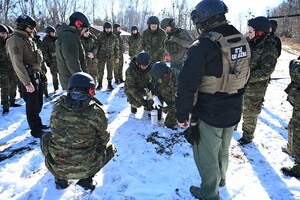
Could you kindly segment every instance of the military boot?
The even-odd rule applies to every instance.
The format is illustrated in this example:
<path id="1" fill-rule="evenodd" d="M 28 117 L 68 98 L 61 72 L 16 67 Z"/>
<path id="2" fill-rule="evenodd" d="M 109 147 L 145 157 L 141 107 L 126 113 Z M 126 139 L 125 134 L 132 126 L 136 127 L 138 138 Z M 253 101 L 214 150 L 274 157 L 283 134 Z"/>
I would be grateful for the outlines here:
<path id="1" fill-rule="evenodd" d="M 201 194 L 200 192 L 200 188 L 195 186 L 191 186 L 190 189 L 190 191 L 192 195 L 193 196 L 197 199 L 204 200 L 204 199 Z"/>
<path id="2" fill-rule="evenodd" d="M 85 189 L 85 190 L 89 190 L 93 191 L 95 189 L 95 185 L 97 184 L 93 183 L 93 181 L 92 177 L 87 177 L 89 178 L 81 179 L 75 184 L 78 185 Z"/>
<path id="3" fill-rule="evenodd" d="M 295 177 L 296 178 L 300 178 L 300 165 L 296 164 L 292 167 L 282 167 L 281 169 L 282 173 L 286 175 L 287 176 Z"/>
<path id="4" fill-rule="evenodd" d="M 107 90 L 111 91 L 112 90 L 114 89 L 114 86 L 113 88 L 112 83 L 110 79 L 108 82 Z"/>
<path id="5" fill-rule="evenodd" d="M 55 182 L 57 190 L 58 189 L 66 189 L 69 185 L 69 184 L 68 180 L 63 179 L 55 178 Z"/>
<path id="6" fill-rule="evenodd" d="M 99 82 L 97 87 L 96 90 L 101 90 L 102 88 L 102 82 L 103 81 Z"/>

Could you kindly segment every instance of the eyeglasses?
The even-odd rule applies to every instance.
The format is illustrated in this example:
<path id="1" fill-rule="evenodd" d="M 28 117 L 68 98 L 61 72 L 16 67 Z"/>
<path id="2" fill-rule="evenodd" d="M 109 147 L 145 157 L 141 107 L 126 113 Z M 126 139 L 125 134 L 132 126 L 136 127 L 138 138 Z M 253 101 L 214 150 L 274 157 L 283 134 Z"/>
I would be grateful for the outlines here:
<path id="1" fill-rule="evenodd" d="M 255 33 L 255 31 L 248 31 L 249 34 Z"/>
<path id="2" fill-rule="evenodd" d="M 27 27 L 32 30 L 34 30 L 36 28 L 28 25 Z"/>

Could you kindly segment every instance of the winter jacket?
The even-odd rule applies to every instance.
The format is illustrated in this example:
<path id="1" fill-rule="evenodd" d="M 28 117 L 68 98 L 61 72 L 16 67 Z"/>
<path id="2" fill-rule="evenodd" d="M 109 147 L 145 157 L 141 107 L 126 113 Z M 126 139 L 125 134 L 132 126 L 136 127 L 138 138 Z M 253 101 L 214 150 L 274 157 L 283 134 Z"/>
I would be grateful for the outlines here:
<path id="1" fill-rule="evenodd" d="M 132 58 L 142 51 L 143 47 L 142 46 L 142 38 L 139 32 L 138 33 L 134 35 L 135 34 L 131 34 L 128 39 L 129 49 L 129 56 Z"/>
<path id="2" fill-rule="evenodd" d="M 111 32 L 107 34 L 106 32 L 101 32 L 97 37 L 97 52 L 96 56 L 101 62 L 104 61 L 114 60 L 118 58 L 119 58 L 119 41 L 116 35 L 112 33 Z"/>
<path id="3" fill-rule="evenodd" d="M 79 38 L 79 31 L 65 24 L 63 24 L 57 28 L 56 52 L 57 65 L 59 76 L 62 89 L 67 89 L 69 79 L 71 75 L 77 72 L 87 72 L 86 60 L 86 56 L 82 45 Z"/>
<path id="4" fill-rule="evenodd" d="M 187 56 L 182 69 L 179 74 L 177 94 L 175 102 L 177 113 L 176 112 L 178 122 L 182 123 L 188 120 L 190 112 L 191 113 L 198 117 L 198 118 L 211 126 L 218 128 L 225 128 L 233 126 L 239 122 L 241 117 L 242 99 L 244 88 L 239 90 L 237 93 L 232 94 L 217 92 L 213 94 L 201 92 L 198 91 L 198 87 L 200 86 L 203 76 L 210 76 L 221 77 L 223 69 L 222 60 L 222 55 L 219 46 L 207 37 L 200 36 L 187 52 Z M 215 27 L 208 31 L 213 31 L 221 34 L 224 36 L 234 35 L 240 33 L 234 27 L 226 23 Z M 197 92 L 198 97 L 193 107 L 194 95 Z"/>
<path id="5" fill-rule="evenodd" d="M 41 140 L 41 147 L 42 151 L 45 156 L 45 163 L 47 168 L 55 177 L 63 179 L 83 179 L 94 175 L 104 166 L 106 146 L 109 140 L 110 135 L 106 130 L 108 125 L 107 123 L 107 119 L 97 100 L 95 100 L 87 95 L 77 94 L 77 97 L 69 94 L 66 96 L 62 96 L 59 100 L 53 107 L 50 120 L 51 133 L 44 134 Z"/>

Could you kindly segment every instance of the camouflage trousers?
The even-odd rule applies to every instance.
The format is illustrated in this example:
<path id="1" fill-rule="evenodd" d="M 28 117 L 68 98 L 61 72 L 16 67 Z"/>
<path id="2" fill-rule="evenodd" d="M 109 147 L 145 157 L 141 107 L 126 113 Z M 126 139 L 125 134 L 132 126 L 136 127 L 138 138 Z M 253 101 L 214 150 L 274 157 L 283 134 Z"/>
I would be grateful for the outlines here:
<path id="1" fill-rule="evenodd" d="M 114 69 L 114 77 L 115 81 L 122 79 L 123 79 L 123 64 L 124 62 L 123 53 L 121 57 L 119 57 L 119 63 L 115 64 Z"/>
<path id="2" fill-rule="evenodd" d="M 249 83 L 246 87 L 246 89 L 243 98 L 243 122 L 242 126 L 243 134 L 244 139 L 252 141 L 254 137 L 254 133 L 256 128 L 258 115 L 260 114 L 268 84 L 268 80 L 267 80 L 255 83 Z"/>
<path id="3" fill-rule="evenodd" d="M 54 62 L 50 64 L 49 69 L 50 67 L 50 72 L 52 76 L 53 86 L 55 92 L 57 90 L 59 86 L 58 77 L 58 70 L 56 62 Z"/>
<path id="4" fill-rule="evenodd" d="M 299 164 L 300 164 L 300 108 L 295 108 L 294 106 L 293 111 L 292 117 L 290 120 L 288 126 L 288 139 L 287 148 L 291 155 L 291 156 L 295 157 L 295 162 Z M 300 170 L 299 173 L 300 175 Z"/>
<path id="5" fill-rule="evenodd" d="M 176 109 L 174 108 L 170 108 L 170 109 L 166 111 L 166 110 L 163 109 L 163 112 L 166 113 L 165 121 L 164 123 L 166 127 L 171 128 L 177 125 Z"/>
<path id="6" fill-rule="evenodd" d="M 47 70 L 45 63 L 43 64 L 42 65 L 42 70 L 40 74 L 41 84 L 42 82 L 42 89 L 43 93 L 47 99 L 49 95 L 48 92 L 48 81 L 46 76 Z"/>
<path id="7" fill-rule="evenodd" d="M 96 59 L 88 59 L 87 62 L 87 69 L 88 73 L 92 76 L 95 81 L 97 81 L 97 64 Z"/>
<path id="8" fill-rule="evenodd" d="M 131 105 L 132 107 L 137 108 L 141 107 L 142 105 L 140 100 L 136 98 L 130 93 L 126 90 L 124 91 L 126 96 L 127 96 L 127 100 Z M 141 96 L 145 97 L 146 95 L 146 94 L 145 90 L 141 90 L 138 92 L 142 95 Z"/>
<path id="9" fill-rule="evenodd" d="M 113 77 L 114 63 L 114 59 L 108 60 L 109 61 L 104 61 L 100 59 L 98 65 L 97 69 L 98 71 L 98 82 L 101 83 L 102 83 L 103 78 L 104 74 L 104 71 L 105 65 L 106 63 L 107 73 L 107 80 L 110 81 L 111 81 Z"/>
<path id="10" fill-rule="evenodd" d="M 17 76 L 11 65 L 11 68 L 8 69 L 8 71 L 0 71 L 0 78 L 1 96 L 1 104 L 2 104 L 4 109 L 9 109 L 9 105 L 13 105 L 15 102 L 17 86 L 19 83 L 19 81 Z"/>

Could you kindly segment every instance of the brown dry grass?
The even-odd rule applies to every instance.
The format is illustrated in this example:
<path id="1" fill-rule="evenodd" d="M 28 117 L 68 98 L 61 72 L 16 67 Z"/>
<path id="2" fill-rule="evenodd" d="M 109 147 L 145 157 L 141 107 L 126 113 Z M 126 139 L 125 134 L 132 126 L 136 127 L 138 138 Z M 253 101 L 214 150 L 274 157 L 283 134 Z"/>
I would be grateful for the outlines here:
<path id="1" fill-rule="evenodd" d="M 292 49 L 296 51 L 300 52 L 300 39 L 294 38 L 281 38 L 282 44 L 288 46 Z"/>

